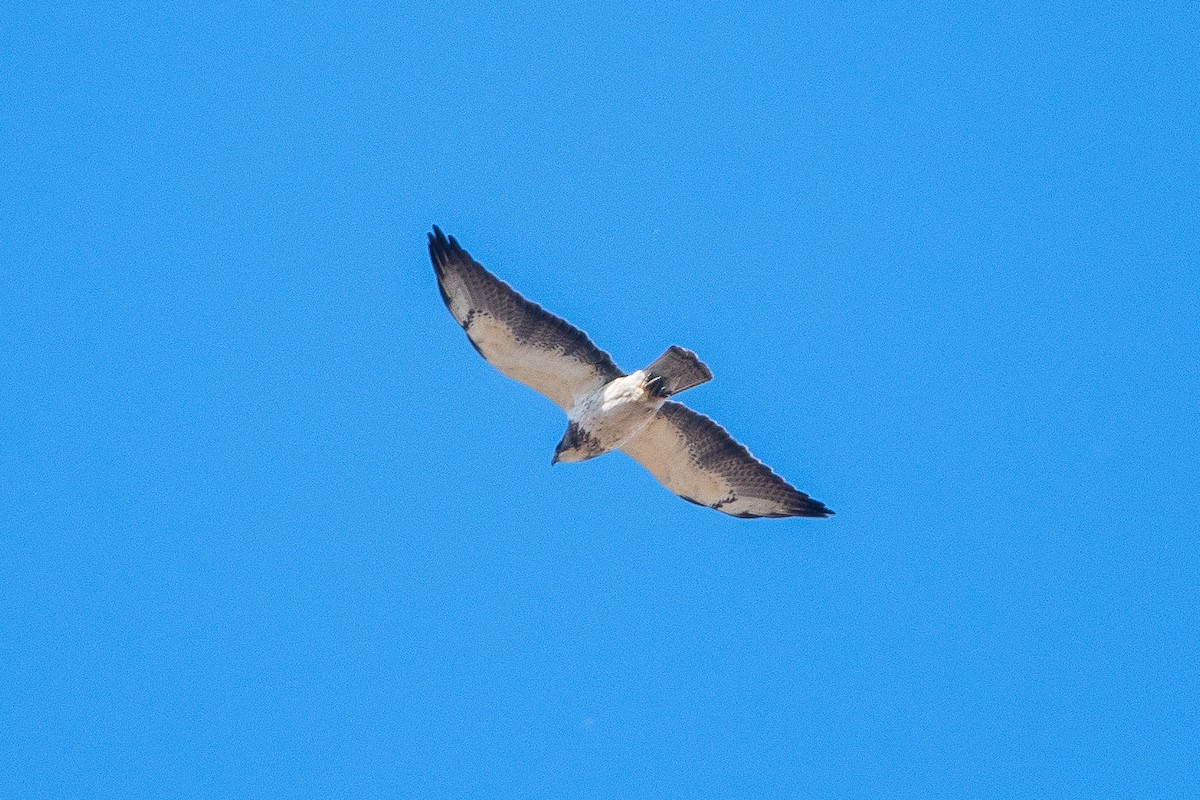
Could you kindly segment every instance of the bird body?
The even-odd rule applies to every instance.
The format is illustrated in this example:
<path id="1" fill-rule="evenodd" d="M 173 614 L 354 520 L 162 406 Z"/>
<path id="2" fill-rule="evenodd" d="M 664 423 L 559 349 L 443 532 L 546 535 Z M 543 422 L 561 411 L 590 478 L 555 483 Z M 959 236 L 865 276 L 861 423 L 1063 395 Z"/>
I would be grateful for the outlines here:
<path id="1" fill-rule="evenodd" d="M 646 374 L 642 369 L 628 375 L 614 379 L 598 389 L 579 396 L 567 413 L 569 432 L 572 426 L 587 435 L 567 434 L 556 452 L 552 463 L 581 461 L 598 456 L 620 447 L 649 423 L 655 416 L 666 398 L 655 394 L 647 387 Z"/>
<path id="2" fill-rule="evenodd" d="M 711 379 L 713 373 L 689 350 L 673 345 L 646 368 L 626 374 L 578 329 L 529 301 L 474 261 L 454 240 L 435 227 L 429 238 L 430 254 L 444 302 L 477 351 L 503 374 L 536 389 L 567 413 L 568 425 L 551 462 L 580 462 L 619 449 L 636 460 L 670 490 L 685 499 L 739 517 L 829 516 L 833 512 L 786 482 L 758 460 L 715 422 L 668 398 Z"/>

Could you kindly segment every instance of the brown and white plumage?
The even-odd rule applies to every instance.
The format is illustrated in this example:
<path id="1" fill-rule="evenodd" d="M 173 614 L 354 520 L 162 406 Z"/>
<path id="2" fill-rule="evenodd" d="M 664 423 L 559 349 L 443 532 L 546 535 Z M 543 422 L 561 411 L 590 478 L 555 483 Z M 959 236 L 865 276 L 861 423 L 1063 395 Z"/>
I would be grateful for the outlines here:
<path id="1" fill-rule="evenodd" d="M 565 411 L 571 408 L 574 398 L 582 392 L 599 388 L 613 379 L 624 376 L 608 354 L 594 345 L 582 331 L 523 297 L 472 259 L 453 237 L 447 238 L 436 226 L 429 238 L 429 250 L 443 300 L 479 353 L 503 374 L 541 393 Z"/>
<path id="2" fill-rule="evenodd" d="M 755 457 L 713 420 L 679 403 L 666 401 L 652 422 L 622 447 L 622 451 L 637 461 L 667 488 L 684 499 L 738 517 L 825 517 L 833 513 L 820 502 L 797 490 Z"/>
<path id="3" fill-rule="evenodd" d="M 637 461 L 671 491 L 689 501 L 739 517 L 826 517 L 834 512 L 788 484 L 712 420 L 676 402 L 667 402 L 667 397 L 711 379 L 712 373 L 692 352 L 674 345 L 650 366 L 627 375 L 580 330 L 529 301 L 474 261 L 458 243 L 435 227 L 429 237 L 429 250 L 444 302 L 481 355 L 504 374 L 545 395 L 568 414 L 568 429 L 555 452 L 554 461 L 580 461 L 619 448 Z"/>

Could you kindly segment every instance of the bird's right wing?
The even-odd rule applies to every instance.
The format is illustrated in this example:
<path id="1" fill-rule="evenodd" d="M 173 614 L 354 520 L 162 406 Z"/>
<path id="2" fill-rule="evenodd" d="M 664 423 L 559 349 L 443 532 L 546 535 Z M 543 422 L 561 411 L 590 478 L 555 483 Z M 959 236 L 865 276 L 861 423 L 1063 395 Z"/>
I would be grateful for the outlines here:
<path id="1" fill-rule="evenodd" d="M 435 226 L 429 237 L 429 250 L 443 300 L 478 352 L 502 373 L 538 391 L 566 411 L 572 406 L 574 398 L 583 391 L 592 391 L 623 375 L 607 353 L 595 346 L 581 330 L 526 299 L 471 258 L 452 236 L 448 238 Z"/>
<path id="2" fill-rule="evenodd" d="M 757 459 L 713 420 L 676 402 L 666 402 L 648 426 L 620 449 L 636 460 L 667 488 L 684 499 L 739 517 L 827 517 L 833 513 L 820 502 L 797 490 Z"/>

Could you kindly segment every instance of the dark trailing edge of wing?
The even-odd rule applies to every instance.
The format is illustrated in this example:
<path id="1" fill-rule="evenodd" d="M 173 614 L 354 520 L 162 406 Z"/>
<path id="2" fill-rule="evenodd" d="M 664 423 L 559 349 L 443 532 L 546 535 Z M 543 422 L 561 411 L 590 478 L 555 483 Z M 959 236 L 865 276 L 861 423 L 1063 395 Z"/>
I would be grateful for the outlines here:
<path id="1" fill-rule="evenodd" d="M 494 314 L 507 310 L 518 312 L 507 314 L 503 321 L 510 325 L 514 336 L 520 341 L 551 349 L 591 366 L 609 379 L 625 375 L 607 353 L 599 348 L 579 329 L 525 297 L 474 260 L 452 235 L 447 237 L 436 224 L 429 235 L 429 251 L 438 280 L 439 291 L 446 306 L 453 311 L 452 303 L 444 284 L 448 271 L 454 269 L 467 287 L 474 311 L 476 302 L 487 302 L 496 307 L 485 309 Z M 469 320 L 460 321 L 470 338 Z"/>
<path id="2" fill-rule="evenodd" d="M 754 513 L 730 514 L 742 518 L 775 517 L 804 517 L 825 518 L 835 514 L 825 504 L 798 490 L 756 457 L 714 420 L 679 403 L 667 401 L 660 411 L 679 429 L 685 432 L 690 442 L 703 444 L 703 448 L 692 452 L 692 458 L 697 466 L 721 475 L 732 484 L 732 495 L 708 506 L 717 510 L 741 497 L 753 497 L 781 503 L 779 513 L 760 514 Z M 694 503 L 698 501 L 683 497 Z"/>

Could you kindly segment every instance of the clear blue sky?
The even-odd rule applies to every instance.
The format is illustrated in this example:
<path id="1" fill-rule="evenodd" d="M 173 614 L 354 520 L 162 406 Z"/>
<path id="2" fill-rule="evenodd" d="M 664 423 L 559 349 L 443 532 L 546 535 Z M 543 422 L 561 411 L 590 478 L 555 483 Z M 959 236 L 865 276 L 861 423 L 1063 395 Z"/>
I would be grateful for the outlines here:
<path id="1" fill-rule="evenodd" d="M 609 2 L 586 4 L 8 4 L 0 14 L 0 789 L 2 797 L 263 797 L 1198 797 L 1200 362 L 1200 14 L 1193 3 L 1088 6 L 735 3 L 721 5 Z M 550 467 L 565 419 L 547 400 L 498 374 L 477 356 L 440 302 L 424 241 L 435 222 L 526 295 L 579 325 L 629 370 L 676 343 L 698 351 L 717 378 L 685 395 L 790 480 L 839 512 L 832 520 L 741 521 L 679 501 L 624 455 Z"/>

